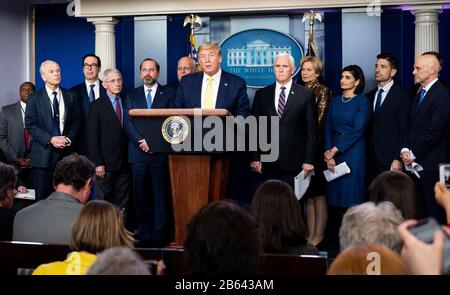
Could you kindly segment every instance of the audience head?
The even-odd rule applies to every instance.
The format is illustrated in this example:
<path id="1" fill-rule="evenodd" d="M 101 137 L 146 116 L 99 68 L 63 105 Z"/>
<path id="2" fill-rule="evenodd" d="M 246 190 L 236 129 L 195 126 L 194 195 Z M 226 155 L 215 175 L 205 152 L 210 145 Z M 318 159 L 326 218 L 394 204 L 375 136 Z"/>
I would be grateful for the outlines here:
<path id="1" fill-rule="evenodd" d="M 192 73 L 196 71 L 196 66 L 195 62 L 192 57 L 187 56 L 183 56 L 185 57 L 181 57 L 178 61 L 177 68 L 177 75 L 178 81 L 180 81 L 182 77 L 188 74 Z"/>
<path id="2" fill-rule="evenodd" d="M 48 87 L 53 89 L 58 87 L 61 82 L 61 73 L 60 66 L 55 62 L 51 60 L 47 60 L 43 62 L 42 62 L 40 66 L 40 71 L 41 77 L 44 82 Z"/>
<path id="3" fill-rule="evenodd" d="M 339 233 L 341 250 L 350 246 L 357 245 L 362 245 L 375 243 L 384 245 L 396 252 L 400 253 L 402 245 L 402 241 L 397 231 L 398 225 L 402 223 L 403 219 L 399 210 L 390 202 L 382 202 L 376 205 L 371 202 L 367 202 L 348 209 L 343 218 Z"/>
<path id="4" fill-rule="evenodd" d="M 415 60 L 413 73 L 416 83 L 418 83 L 422 86 L 426 86 L 432 81 L 437 78 L 440 70 L 440 66 L 439 61 L 435 55 L 429 54 L 425 54 L 427 55 L 418 56 Z"/>
<path id="5" fill-rule="evenodd" d="M 83 207 L 78 217 L 73 224 L 69 247 L 75 251 L 85 251 L 92 254 L 100 252 L 112 247 L 122 246 L 131 248 L 133 244 L 133 240 L 131 234 L 125 229 L 124 225 L 122 212 L 112 204 L 106 201 L 100 200 L 92 200 Z"/>
<path id="6" fill-rule="evenodd" d="M 409 274 L 409 270 L 401 259 L 398 253 L 395 252 L 383 245 L 375 244 L 366 244 L 364 245 L 358 245 L 347 248 L 340 253 L 333 262 L 328 271 L 328 275 L 405 275 Z"/>
<path id="7" fill-rule="evenodd" d="M 341 72 L 341 74 L 340 85 L 342 90 L 353 90 L 355 94 L 359 94 L 363 92 L 364 91 L 365 83 L 365 79 L 364 74 L 361 68 L 357 65 L 351 65 L 344 67 Z"/>
<path id="8" fill-rule="evenodd" d="M 288 53 L 281 53 L 275 56 L 274 67 L 274 71 L 275 77 L 277 82 L 283 85 L 284 85 L 291 81 L 294 73 L 296 69 L 295 62 L 294 58 Z"/>
<path id="9" fill-rule="evenodd" d="M 88 270 L 87 275 L 150 275 L 149 269 L 145 263 L 137 253 L 131 249 L 126 247 L 114 247 L 107 249 L 97 255 L 95 262 Z"/>
<path id="10" fill-rule="evenodd" d="M 150 87 L 151 87 L 156 83 L 158 78 L 160 74 L 160 66 L 158 62 L 155 59 L 151 58 L 146 58 L 141 62 L 140 67 L 140 76 L 145 86 Z"/>
<path id="11" fill-rule="evenodd" d="M 383 86 L 391 81 L 396 74 L 397 72 L 398 66 L 398 62 L 397 58 L 390 54 L 386 53 L 382 53 L 377 55 L 377 60 L 375 66 L 375 77 L 378 82 L 379 83 L 383 85 Z"/>
<path id="12" fill-rule="evenodd" d="M 381 173 L 374 179 L 369 188 L 370 194 L 368 200 L 377 204 L 384 201 L 388 201 L 394 204 L 397 209 L 399 209 L 404 219 L 415 219 L 419 218 L 416 193 L 414 184 L 410 177 L 404 173 L 399 171 L 386 171 Z"/>
<path id="13" fill-rule="evenodd" d="M 306 83 L 313 81 L 319 77 L 322 74 L 323 70 L 323 64 L 321 60 L 317 57 L 313 56 L 306 56 L 302 58 L 300 62 L 301 74 L 302 81 Z"/>
<path id="14" fill-rule="evenodd" d="M 19 92 L 20 98 L 22 102 L 27 103 L 29 95 L 35 91 L 35 85 L 31 82 L 23 82 L 20 86 Z"/>
<path id="15" fill-rule="evenodd" d="M 102 84 L 109 94 L 113 96 L 119 96 L 122 90 L 123 83 L 122 76 L 120 71 L 116 69 L 108 69 L 104 71 L 104 79 L 105 79 Z"/>
<path id="16" fill-rule="evenodd" d="M 75 195 L 74 196 L 83 204 L 87 202 L 91 190 L 92 180 L 95 174 L 95 169 L 94 165 L 87 157 L 78 155 L 70 155 L 58 162 L 54 171 L 53 182 L 56 192 L 66 187 L 74 191 Z"/>
<path id="17" fill-rule="evenodd" d="M 101 70 L 101 62 L 100 57 L 94 54 L 90 53 L 84 56 L 82 60 L 83 73 L 85 77 L 86 80 L 92 83 L 96 82 L 98 80 L 98 76 Z"/>
<path id="18" fill-rule="evenodd" d="M 287 183 L 277 180 L 268 180 L 261 185 L 257 190 L 254 196 L 250 207 L 250 211 L 259 227 L 262 242 L 265 252 L 284 252 L 290 247 L 307 244 L 307 231 L 302 218 L 302 210 L 293 190 Z"/>
<path id="19" fill-rule="evenodd" d="M 259 258 L 258 254 L 262 253 L 261 245 L 255 223 L 248 212 L 233 202 L 226 200 L 221 200 L 209 204 L 203 207 L 193 215 L 187 226 L 188 232 L 185 242 L 185 249 L 189 266 L 193 274 L 220 275 L 256 274 L 259 266 Z"/>
<path id="20" fill-rule="evenodd" d="M 0 162 L 0 176 L 1 174 L 0 181 L 0 207 L 12 208 L 13 204 L 13 199 L 16 193 L 15 187 L 17 178 L 16 172 L 14 167 L 10 165 Z"/>
<path id="21" fill-rule="evenodd" d="M 209 76 L 213 76 L 220 70 L 222 59 L 222 55 L 220 47 L 218 43 L 214 42 L 205 42 L 199 46 L 198 50 L 198 54 L 199 64 L 203 72 Z"/>

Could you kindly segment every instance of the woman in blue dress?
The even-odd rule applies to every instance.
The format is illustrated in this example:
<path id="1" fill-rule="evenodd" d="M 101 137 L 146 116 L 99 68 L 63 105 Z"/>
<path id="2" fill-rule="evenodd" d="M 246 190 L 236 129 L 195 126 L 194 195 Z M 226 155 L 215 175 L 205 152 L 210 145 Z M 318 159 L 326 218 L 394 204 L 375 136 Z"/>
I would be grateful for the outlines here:
<path id="1" fill-rule="evenodd" d="M 369 100 L 362 94 L 365 84 L 365 80 L 363 72 L 359 66 L 355 65 L 351 65 L 344 68 L 341 72 L 340 86 L 343 92 L 342 95 L 333 97 L 330 103 L 324 134 L 324 149 L 325 147 L 324 159 L 329 170 L 334 171 L 335 166 L 344 162 L 349 166 L 351 172 L 327 183 L 327 202 L 330 207 L 330 216 L 328 233 L 336 237 L 341 223 L 342 217 L 346 210 L 350 207 L 364 202 L 365 186 L 365 146 L 364 133 L 370 114 Z M 332 241 L 334 237 L 330 237 Z"/>

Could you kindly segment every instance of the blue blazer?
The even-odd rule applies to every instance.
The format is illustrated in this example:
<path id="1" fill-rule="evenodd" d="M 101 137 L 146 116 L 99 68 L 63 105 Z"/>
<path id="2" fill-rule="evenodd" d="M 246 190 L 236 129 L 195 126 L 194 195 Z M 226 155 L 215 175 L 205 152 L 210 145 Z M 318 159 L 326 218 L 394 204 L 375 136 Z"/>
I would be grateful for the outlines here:
<path id="1" fill-rule="evenodd" d="M 144 86 L 141 86 L 128 92 L 125 97 L 124 108 L 124 127 L 129 139 L 129 163 L 132 163 L 144 160 L 148 158 L 148 154 L 144 153 L 139 147 L 139 140 L 144 138 L 136 127 L 133 119 L 127 114 L 132 109 L 147 109 L 146 97 L 144 91 Z M 175 91 L 172 89 L 159 84 L 151 107 L 153 109 L 171 108 L 175 95 Z M 148 142 L 149 146 L 151 147 L 151 142 Z"/>
<path id="2" fill-rule="evenodd" d="M 247 95 L 247 89 L 245 81 L 241 78 L 235 75 L 226 72 L 222 70 L 216 103 L 216 109 L 226 109 L 235 116 L 242 115 L 240 116 L 247 117 L 250 113 L 250 106 L 249 99 Z M 175 108 L 201 108 L 201 95 L 203 76 L 203 71 L 183 76 L 183 77 L 178 88 L 174 105 Z"/>
<path id="3" fill-rule="evenodd" d="M 79 109 L 75 93 L 69 90 L 61 89 L 65 105 L 64 128 L 62 135 L 68 137 L 72 142 L 71 146 L 63 149 L 56 149 L 50 143 L 50 139 L 53 137 L 52 132 L 52 124 L 53 116 L 49 97 L 48 97 L 45 87 L 31 94 L 30 95 L 27 104 L 25 119 L 25 124 L 32 138 L 31 143 L 31 150 L 30 155 L 31 165 L 35 167 L 48 168 L 52 168 L 56 163 L 60 159 L 71 152 L 76 141 L 80 126 L 80 122 Z"/>

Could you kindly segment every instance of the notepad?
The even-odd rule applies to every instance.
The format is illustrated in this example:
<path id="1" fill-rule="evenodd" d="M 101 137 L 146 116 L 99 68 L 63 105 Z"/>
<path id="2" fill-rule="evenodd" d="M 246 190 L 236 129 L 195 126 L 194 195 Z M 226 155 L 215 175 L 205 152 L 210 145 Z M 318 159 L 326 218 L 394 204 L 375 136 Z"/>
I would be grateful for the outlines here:
<path id="1" fill-rule="evenodd" d="M 15 198 L 20 199 L 31 200 L 35 200 L 35 190 L 33 189 L 28 189 L 28 192 L 26 193 L 17 193 L 15 196 Z"/>
<path id="2" fill-rule="evenodd" d="M 328 170 L 323 171 L 325 177 L 328 182 L 329 182 L 344 175 L 349 174 L 351 171 L 346 162 L 344 162 L 337 165 L 335 167 L 334 172 L 331 171 L 327 169 Z"/>

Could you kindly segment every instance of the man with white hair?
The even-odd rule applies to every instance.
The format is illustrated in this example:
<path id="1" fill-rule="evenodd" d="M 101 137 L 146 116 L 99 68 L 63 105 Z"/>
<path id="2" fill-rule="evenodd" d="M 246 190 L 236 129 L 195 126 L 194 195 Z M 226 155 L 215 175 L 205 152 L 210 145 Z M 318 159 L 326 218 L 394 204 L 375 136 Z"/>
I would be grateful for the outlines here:
<path id="1" fill-rule="evenodd" d="M 77 137 L 80 124 L 79 109 L 74 92 L 60 88 L 61 78 L 61 71 L 59 66 L 55 61 L 47 60 L 41 64 L 40 69 L 41 77 L 45 84 L 45 87 L 29 95 L 25 117 L 25 125 L 32 138 L 30 158 L 33 169 L 33 181 L 35 186 L 36 200 L 47 198 L 53 190 L 53 173 L 55 166 L 58 161 L 72 152 L 73 148 L 73 142 Z"/>

